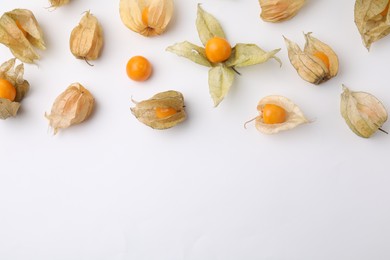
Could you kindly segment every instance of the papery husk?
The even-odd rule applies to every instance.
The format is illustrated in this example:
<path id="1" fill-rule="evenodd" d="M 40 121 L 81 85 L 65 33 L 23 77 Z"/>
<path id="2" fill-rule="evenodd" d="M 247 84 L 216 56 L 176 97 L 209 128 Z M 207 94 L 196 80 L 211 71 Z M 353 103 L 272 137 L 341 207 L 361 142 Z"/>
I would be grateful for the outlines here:
<path id="1" fill-rule="evenodd" d="M 82 18 L 78 26 L 77 26 L 72 30 L 70 38 L 70 49 L 72 53 L 75 57 L 79 59 L 90 60 L 96 60 L 100 56 L 103 45 L 103 33 L 102 28 L 97 18 L 91 14 L 88 10 Z"/>
<path id="2" fill-rule="evenodd" d="M 264 21 L 269 22 L 281 22 L 293 18 L 303 6 L 305 4 L 305 0 L 258 0 L 261 7 L 261 12 L 260 16 Z"/>
<path id="3" fill-rule="evenodd" d="M 281 60 L 275 56 L 281 49 L 275 49 L 269 52 L 265 51 L 255 44 L 248 44 L 238 43 L 232 48 L 232 52 L 230 58 L 225 62 L 225 66 L 238 68 L 243 67 L 264 63 L 271 59 L 275 59 L 281 66 L 282 64 Z"/>
<path id="4" fill-rule="evenodd" d="M 319 62 L 325 63 L 323 61 L 314 55 L 317 52 L 321 52 L 325 54 L 328 58 L 329 60 L 329 73 L 328 77 L 331 78 L 335 77 L 337 75 L 339 68 L 339 62 L 337 54 L 336 54 L 330 46 L 317 39 L 311 35 L 312 33 L 310 32 L 306 34 L 304 34 L 306 41 L 305 47 L 304 48 L 304 52 L 311 55 Z"/>
<path id="5" fill-rule="evenodd" d="M 186 113 L 184 109 L 184 97 L 180 92 L 172 90 L 162 92 L 155 95 L 149 99 L 140 102 L 132 101 L 137 105 L 130 109 L 132 113 L 139 121 L 152 128 L 160 130 L 167 129 L 173 127 L 182 122 L 186 119 Z M 168 117 L 164 118 L 158 118 L 156 115 L 156 108 L 172 108 L 176 110 L 176 113 Z"/>
<path id="6" fill-rule="evenodd" d="M 52 8 L 53 6 L 54 8 L 62 6 L 67 4 L 71 1 L 69 0 L 49 0 Z"/>
<path id="7" fill-rule="evenodd" d="M 7 99 L 0 98 L 0 119 L 5 119 L 16 116 L 19 109 L 21 105 L 20 103 L 28 92 L 30 86 L 28 81 L 23 79 L 24 67 L 23 62 L 15 67 L 15 63 L 16 59 L 15 58 L 7 61 L 3 63 L 0 67 L 0 77 L 7 80 L 15 87 L 16 91 L 16 96 L 14 102 Z"/>
<path id="8" fill-rule="evenodd" d="M 264 98 L 260 100 L 258 104 L 257 109 L 261 114 L 255 119 L 255 125 L 257 130 L 265 134 L 275 134 L 281 131 L 292 129 L 302 124 L 309 122 L 304 115 L 298 106 L 296 105 L 290 100 L 285 97 L 277 95 L 272 95 Z M 287 116 L 285 122 L 277 124 L 268 124 L 264 123 L 261 112 L 263 108 L 267 104 L 273 104 L 282 107 L 286 112 Z"/>
<path id="9" fill-rule="evenodd" d="M 209 91 L 215 107 L 219 105 L 225 97 L 233 84 L 235 76 L 235 73 L 233 69 L 228 67 L 222 63 L 217 66 L 213 67 L 209 70 L 209 76 L 208 80 L 209 86 Z"/>
<path id="10" fill-rule="evenodd" d="M 202 8 L 200 4 L 198 4 L 197 10 L 197 14 L 196 25 L 199 37 L 204 46 L 205 46 L 210 39 L 216 37 L 222 38 L 226 39 L 226 37 L 222 27 L 219 22 L 214 16 L 207 12 Z"/>
<path id="11" fill-rule="evenodd" d="M 291 63 L 301 77 L 304 80 L 317 85 L 330 79 L 336 76 L 338 72 L 339 67 L 339 63 L 338 58 L 335 52 L 326 44 L 311 36 L 311 32 L 306 34 L 304 34 L 306 41 L 305 47 L 303 51 L 301 49 L 297 44 L 284 37 L 288 51 L 288 56 Z M 327 56 L 329 60 L 329 68 L 322 59 L 318 58 L 315 54 L 316 52 L 320 52 Z"/>
<path id="12" fill-rule="evenodd" d="M 341 103 L 340 107 L 341 113 L 347 124 L 354 133 L 361 137 L 368 138 L 372 136 L 377 130 L 381 128 L 383 124 L 387 121 L 388 115 L 386 110 L 382 103 L 374 96 L 368 93 L 364 92 L 357 92 L 351 91 L 343 85 L 343 92 L 341 95 Z"/>
<path id="13" fill-rule="evenodd" d="M 184 57 L 198 64 L 208 67 L 212 67 L 212 66 L 211 62 L 207 59 L 205 52 L 205 48 L 198 46 L 187 41 L 182 42 L 174 44 L 174 45 L 168 47 L 166 50 L 176 54 L 179 56 Z"/>
<path id="14" fill-rule="evenodd" d="M 11 51 L 15 57 L 26 63 L 34 63 L 34 61 L 40 58 L 39 54 L 35 51 L 34 47 L 43 50 L 46 48 L 43 38 L 43 33 L 35 17 L 31 11 L 26 9 L 14 9 L 13 11 L 4 13 L 0 19 L 0 42 L 10 48 Z"/>
<path id="15" fill-rule="evenodd" d="M 369 50 L 372 43 L 377 41 L 386 36 L 390 33 L 390 23 L 389 4 L 389 0 L 356 0 L 354 10 L 355 23 L 361 35 L 365 47 Z"/>
<path id="16" fill-rule="evenodd" d="M 127 27 L 133 31 L 145 36 L 153 36 L 162 34 L 166 30 L 169 23 L 173 15 L 174 9 L 174 5 L 173 0 L 120 0 L 120 5 L 119 9 L 120 15 L 122 21 Z M 148 8 L 148 20 L 146 25 L 142 20 L 142 13 L 144 8 Z"/>
<path id="17" fill-rule="evenodd" d="M 76 124 L 78 124 L 86 120 L 91 114 L 93 110 L 94 106 L 94 98 L 90 92 L 79 83 L 73 83 L 63 92 L 56 98 L 53 104 L 50 114 L 45 114 L 45 117 L 49 120 L 49 124 L 53 129 L 55 135 L 60 129 L 64 129 Z"/>

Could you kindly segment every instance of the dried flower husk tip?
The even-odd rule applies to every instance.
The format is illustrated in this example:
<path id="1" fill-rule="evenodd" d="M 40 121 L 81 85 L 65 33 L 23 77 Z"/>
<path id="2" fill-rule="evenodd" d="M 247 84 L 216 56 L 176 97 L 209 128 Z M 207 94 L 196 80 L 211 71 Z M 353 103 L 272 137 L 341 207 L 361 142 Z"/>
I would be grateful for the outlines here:
<path id="1" fill-rule="evenodd" d="M 78 124 L 86 120 L 91 114 L 93 110 L 94 106 L 94 98 L 90 92 L 79 83 L 73 83 L 62 93 L 57 97 L 53 104 L 50 114 L 45 114 L 45 117 L 49 120 L 49 124 L 54 130 L 55 135 L 59 129 L 64 129 L 76 124 Z"/>
<path id="2" fill-rule="evenodd" d="M 347 124 L 352 131 L 359 136 L 366 138 L 370 137 L 378 130 L 385 132 L 381 128 L 386 121 L 387 121 L 388 115 L 386 110 L 382 103 L 374 96 L 368 93 L 364 92 L 357 92 L 349 90 L 346 86 L 343 85 L 343 91 L 341 95 L 341 103 L 340 107 L 341 113 Z"/>
<path id="3" fill-rule="evenodd" d="M 143 101 L 137 102 L 133 100 L 136 106 L 131 109 L 132 114 L 141 122 L 150 127 L 154 129 L 158 129 L 160 130 L 170 128 L 182 122 L 186 119 L 186 113 L 184 109 L 184 98 L 181 92 L 170 90 L 168 91 L 162 92 L 155 95 L 149 99 Z"/>

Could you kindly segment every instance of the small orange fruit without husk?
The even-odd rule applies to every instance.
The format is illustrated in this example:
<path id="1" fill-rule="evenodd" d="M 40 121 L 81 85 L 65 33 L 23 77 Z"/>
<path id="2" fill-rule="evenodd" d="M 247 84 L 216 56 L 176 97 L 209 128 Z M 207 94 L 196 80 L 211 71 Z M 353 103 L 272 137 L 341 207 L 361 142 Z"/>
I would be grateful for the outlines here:
<path id="1" fill-rule="evenodd" d="M 152 66 L 150 62 L 145 57 L 141 56 L 133 56 L 128 62 L 126 66 L 126 70 L 127 74 L 132 80 L 139 81 L 144 81 L 148 79 L 151 75 L 152 71 Z"/>

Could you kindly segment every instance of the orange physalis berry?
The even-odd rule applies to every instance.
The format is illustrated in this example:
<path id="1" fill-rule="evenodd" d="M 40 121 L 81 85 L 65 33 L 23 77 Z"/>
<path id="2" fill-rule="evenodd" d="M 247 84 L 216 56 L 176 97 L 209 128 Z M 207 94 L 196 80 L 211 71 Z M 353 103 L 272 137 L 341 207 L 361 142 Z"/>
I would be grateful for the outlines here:
<path id="1" fill-rule="evenodd" d="M 126 70 L 127 74 L 132 80 L 139 81 L 143 81 L 147 80 L 150 76 L 152 72 L 152 66 L 151 64 L 145 57 L 141 56 L 133 56 L 128 62 L 126 66 Z"/>
<path id="2" fill-rule="evenodd" d="M 208 60 L 215 63 L 217 62 L 221 62 L 225 61 L 230 57 L 232 50 L 232 49 L 229 43 L 226 39 L 218 37 L 213 37 L 207 41 L 205 48 L 206 56 Z"/>
<path id="3" fill-rule="evenodd" d="M 157 107 L 155 111 L 156 115 L 157 118 L 162 119 L 166 118 L 173 115 L 177 113 L 177 110 L 171 107 Z"/>
<path id="4" fill-rule="evenodd" d="M 266 124 L 277 124 L 285 122 L 287 117 L 285 109 L 277 105 L 271 104 L 266 104 L 262 109 L 262 114 L 263 122 Z"/>
<path id="5" fill-rule="evenodd" d="M 0 79 L 0 98 L 4 98 L 9 100 L 13 102 L 16 96 L 16 89 L 8 80 L 4 79 Z"/>
<path id="6" fill-rule="evenodd" d="M 142 21 L 145 26 L 148 26 L 148 20 L 149 12 L 149 8 L 147 7 L 145 7 L 142 12 L 142 18 L 141 16 Z"/>
<path id="7" fill-rule="evenodd" d="M 318 51 L 313 54 L 313 55 L 321 60 L 329 70 L 330 67 L 330 64 L 329 57 L 323 52 Z"/>

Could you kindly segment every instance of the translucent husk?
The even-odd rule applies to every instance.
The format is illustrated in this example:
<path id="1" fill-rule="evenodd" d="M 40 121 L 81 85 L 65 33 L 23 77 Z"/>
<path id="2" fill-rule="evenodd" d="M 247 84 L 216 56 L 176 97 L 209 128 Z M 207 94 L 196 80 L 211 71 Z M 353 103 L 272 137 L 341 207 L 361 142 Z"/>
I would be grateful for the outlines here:
<path id="1" fill-rule="evenodd" d="M 265 134 L 275 134 L 281 131 L 292 129 L 302 124 L 309 122 L 304 115 L 298 106 L 296 105 L 290 100 L 285 97 L 277 95 L 273 95 L 262 98 L 259 102 L 257 108 L 260 114 L 254 119 L 257 130 Z M 287 116 L 285 122 L 276 124 L 266 124 L 263 120 L 262 113 L 263 107 L 267 104 L 273 104 L 282 107 L 286 112 Z"/>
<path id="2" fill-rule="evenodd" d="M 304 34 L 306 42 L 303 52 L 297 44 L 284 37 L 287 46 L 289 59 L 291 63 L 301 77 L 303 79 L 309 82 L 317 85 L 330 79 L 336 76 L 338 72 L 339 67 L 339 63 L 338 58 L 336 54 L 331 47 L 310 35 L 311 33 Z M 326 62 L 323 60 L 326 59 Z"/>
<path id="3" fill-rule="evenodd" d="M 390 33 L 390 23 L 389 4 L 389 0 L 356 0 L 354 9 L 355 23 L 361 35 L 364 44 L 367 49 L 369 49 L 372 43 L 381 39 L 386 36 Z"/>
<path id="4" fill-rule="evenodd" d="M 357 92 L 351 91 L 343 85 L 343 92 L 341 95 L 341 103 L 340 107 L 341 113 L 347 124 L 354 133 L 361 137 L 368 138 L 373 135 L 376 131 L 380 129 L 387 120 L 388 115 L 386 110 L 382 103 L 374 96 L 368 93 L 364 92 Z"/>
<path id="5" fill-rule="evenodd" d="M 169 91 L 162 92 L 155 95 L 149 99 L 140 102 L 132 101 L 137 105 L 130 110 L 138 120 L 151 128 L 160 130 L 170 128 L 182 122 L 186 119 L 186 113 L 184 109 L 184 97 L 180 92 L 171 90 Z M 156 115 L 156 108 L 173 108 L 177 113 L 164 118 L 158 118 Z"/>
<path id="6" fill-rule="evenodd" d="M 264 21 L 269 22 L 281 22 L 290 19 L 295 16 L 305 3 L 305 0 L 258 0 L 261 7 L 261 12 L 260 16 Z"/>
<path id="7" fill-rule="evenodd" d="M 69 3 L 71 1 L 69 0 L 49 0 L 52 8 L 53 7 L 55 8 Z"/>
<path id="8" fill-rule="evenodd" d="M 103 45 L 103 33 L 102 28 L 98 21 L 96 17 L 91 14 L 88 10 L 80 21 L 79 25 L 72 30 L 70 38 L 70 49 L 73 55 L 77 58 L 87 60 L 96 60 L 100 56 Z"/>
<path id="9" fill-rule="evenodd" d="M 142 35 L 147 36 L 153 36 L 162 34 L 166 29 L 173 15 L 174 9 L 174 5 L 173 0 L 120 0 L 120 5 L 119 10 L 121 19 L 124 24 L 130 29 Z M 146 7 L 147 9 L 147 23 L 143 22 L 142 15 Z"/>
<path id="10" fill-rule="evenodd" d="M 42 31 L 35 17 L 32 12 L 26 9 L 16 9 L 12 11 L 4 13 L 0 19 L 0 42 L 8 47 L 9 47 L 14 56 L 24 62 L 31 63 L 40 58 L 34 47 L 44 50 L 45 48 Z"/>
<path id="11" fill-rule="evenodd" d="M 86 89 L 79 83 L 73 83 L 62 93 L 57 97 L 53 104 L 50 114 L 45 114 L 45 117 L 49 120 L 49 124 L 54 130 L 55 135 L 59 129 L 64 129 L 76 124 L 78 124 L 84 121 L 89 117 L 93 110 L 94 106 L 94 99 L 91 93 Z"/>
<path id="12" fill-rule="evenodd" d="M 14 102 L 7 99 L 0 98 L 0 119 L 5 119 L 16 116 L 18 111 L 20 107 L 20 103 L 29 90 L 29 85 L 28 81 L 23 79 L 24 67 L 23 62 L 15 67 L 15 58 L 7 61 L 3 63 L 0 67 L 0 78 L 8 80 L 16 89 L 16 96 Z"/>

